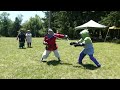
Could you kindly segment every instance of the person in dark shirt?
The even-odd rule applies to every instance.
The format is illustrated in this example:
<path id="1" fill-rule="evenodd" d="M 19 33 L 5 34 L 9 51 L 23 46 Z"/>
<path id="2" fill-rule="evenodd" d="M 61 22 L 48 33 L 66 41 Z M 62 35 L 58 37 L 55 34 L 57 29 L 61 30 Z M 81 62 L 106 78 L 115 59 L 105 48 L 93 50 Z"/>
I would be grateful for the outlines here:
<path id="1" fill-rule="evenodd" d="M 19 34 L 17 36 L 17 41 L 19 38 L 19 48 L 24 48 L 25 44 L 25 41 L 26 37 L 24 33 L 23 34 L 23 30 L 20 30 Z"/>

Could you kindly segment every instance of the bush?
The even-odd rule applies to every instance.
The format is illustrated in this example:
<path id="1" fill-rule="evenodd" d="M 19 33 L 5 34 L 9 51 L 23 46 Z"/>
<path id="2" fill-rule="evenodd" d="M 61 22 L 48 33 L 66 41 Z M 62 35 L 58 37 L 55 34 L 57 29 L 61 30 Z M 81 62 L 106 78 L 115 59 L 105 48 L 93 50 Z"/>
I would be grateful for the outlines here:
<path id="1" fill-rule="evenodd" d="M 120 39 L 113 39 L 112 42 L 115 43 L 120 44 Z"/>
<path id="2" fill-rule="evenodd" d="M 120 44 L 120 40 L 116 40 L 116 43 L 119 44 Z"/>
<path id="3" fill-rule="evenodd" d="M 39 35 L 40 37 L 44 37 L 46 33 L 47 32 L 43 29 L 39 31 Z"/>

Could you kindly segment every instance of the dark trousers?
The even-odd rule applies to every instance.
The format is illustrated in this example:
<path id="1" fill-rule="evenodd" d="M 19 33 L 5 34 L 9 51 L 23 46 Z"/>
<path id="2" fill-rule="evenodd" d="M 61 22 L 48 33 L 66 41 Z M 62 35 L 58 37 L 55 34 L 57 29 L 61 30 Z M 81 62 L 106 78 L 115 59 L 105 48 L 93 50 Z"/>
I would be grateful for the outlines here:
<path id="1" fill-rule="evenodd" d="M 94 58 L 93 54 L 88 56 L 90 57 L 89 58 L 98 66 L 100 66 L 99 62 L 95 59 L 97 58 Z M 82 63 L 83 58 L 87 55 L 83 53 L 85 52 L 81 52 L 79 56 L 78 62 L 81 63 Z"/>
<path id="2" fill-rule="evenodd" d="M 26 42 L 19 42 L 19 48 L 23 47 L 21 48 L 23 48 L 25 44 L 24 43 Z"/>
<path id="3" fill-rule="evenodd" d="M 31 42 L 29 42 L 28 44 L 27 42 L 27 47 L 31 47 Z"/>

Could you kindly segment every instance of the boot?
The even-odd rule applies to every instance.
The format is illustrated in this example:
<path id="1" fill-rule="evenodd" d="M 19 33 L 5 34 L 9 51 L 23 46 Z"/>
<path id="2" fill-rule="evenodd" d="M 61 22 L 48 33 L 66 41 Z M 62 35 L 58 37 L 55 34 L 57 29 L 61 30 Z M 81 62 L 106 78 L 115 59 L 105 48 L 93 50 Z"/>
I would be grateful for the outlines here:
<path id="1" fill-rule="evenodd" d="M 98 68 L 102 66 L 100 65 L 99 63 L 97 66 Z"/>
<path id="2" fill-rule="evenodd" d="M 61 61 L 59 57 L 58 59 L 59 63 Z"/>
<path id="3" fill-rule="evenodd" d="M 40 61 L 41 63 L 43 60 L 43 58 L 41 58 Z"/>

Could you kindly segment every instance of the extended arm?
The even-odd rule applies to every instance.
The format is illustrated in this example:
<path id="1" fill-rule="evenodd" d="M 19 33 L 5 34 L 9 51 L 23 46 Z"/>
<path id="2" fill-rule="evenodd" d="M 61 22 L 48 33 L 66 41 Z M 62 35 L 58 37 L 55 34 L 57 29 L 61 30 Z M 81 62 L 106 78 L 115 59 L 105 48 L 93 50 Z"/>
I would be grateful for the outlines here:
<path id="1" fill-rule="evenodd" d="M 67 35 L 59 34 L 55 33 L 54 36 L 58 38 L 60 38 L 69 37 Z"/>

